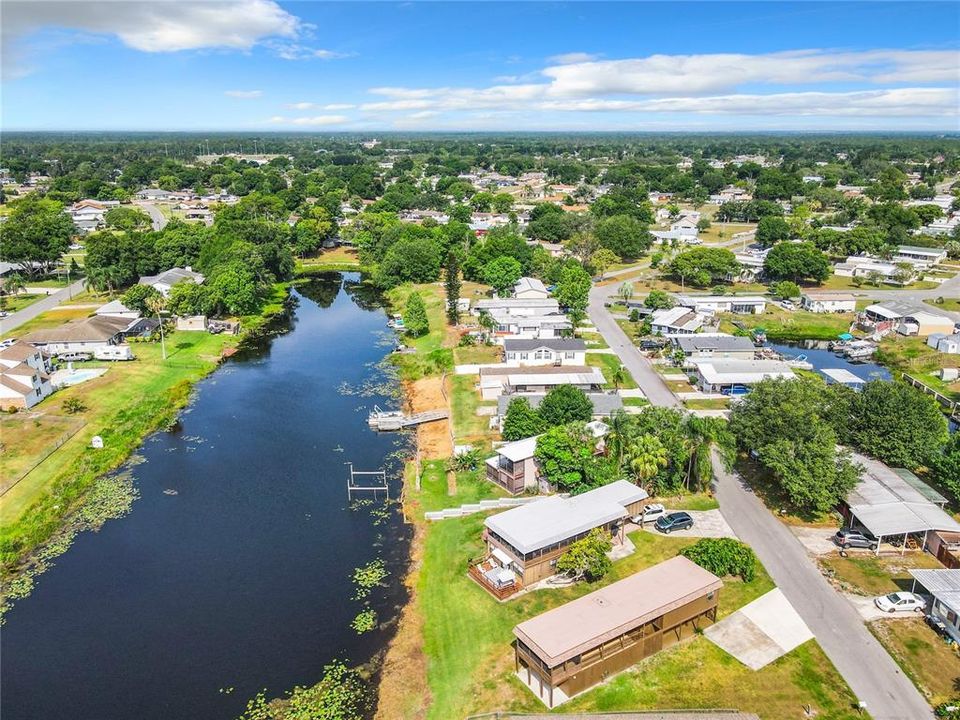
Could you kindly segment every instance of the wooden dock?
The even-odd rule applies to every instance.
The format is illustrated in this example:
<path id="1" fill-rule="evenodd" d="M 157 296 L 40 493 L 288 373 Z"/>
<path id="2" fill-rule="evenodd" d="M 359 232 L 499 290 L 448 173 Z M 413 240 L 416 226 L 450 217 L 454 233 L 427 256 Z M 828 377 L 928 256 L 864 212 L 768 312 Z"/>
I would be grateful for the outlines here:
<path id="1" fill-rule="evenodd" d="M 448 415 L 448 410 L 433 410 L 408 415 L 400 411 L 384 411 L 375 406 L 374 411 L 368 416 L 368 425 L 378 431 L 396 431 L 426 423 L 446 419 Z"/>

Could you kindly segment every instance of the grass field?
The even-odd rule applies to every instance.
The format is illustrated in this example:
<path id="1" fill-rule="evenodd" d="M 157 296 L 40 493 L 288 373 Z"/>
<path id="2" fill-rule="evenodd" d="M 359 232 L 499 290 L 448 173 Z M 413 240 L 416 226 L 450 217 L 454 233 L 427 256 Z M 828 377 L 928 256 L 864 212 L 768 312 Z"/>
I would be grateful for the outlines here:
<path id="1" fill-rule="evenodd" d="M 729 399 L 723 398 L 717 398 L 697 399 L 689 399 L 684 401 L 684 405 L 689 409 L 694 410 L 708 410 L 727 409 L 731 406 Z"/>
<path id="2" fill-rule="evenodd" d="M 70 320 L 88 317 L 92 312 L 92 308 L 82 308 L 67 306 L 60 306 L 50 310 L 4 334 L 2 338 L 13 337 L 22 337 L 34 331 L 56 327 Z"/>
<path id="3" fill-rule="evenodd" d="M 55 446 L 57 442 L 76 431 L 83 426 L 84 421 L 81 417 L 50 414 L 19 413 L 0 417 L 0 492 L 5 492 L 22 475 L 36 466 Z"/>
<path id="4" fill-rule="evenodd" d="M 855 317 L 853 313 L 823 314 L 799 310 L 787 311 L 768 302 L 764 314 L 740 315 L 721 313 L 720 331 L 731 333 L 736 331 L 733 321 L 741 322 L 747 329 L 764 328 L 769 340 L 799 340 L 806 339 L 833 340 L 841 333 L 847 332 Z"/>
<path id="5" fill-rule="evenodd" d="M 423 646 L 428 658 L 427 673 L 431 702 L 428 718 L 442 720 L 494 709 L 533 712 L 544 709 L 513 675 L 512 627 L 517 623 L 675 555 L 693 539 L 660 537 L 638 531 L 630 536 L 637 549 L 630 557 L 617 562 L 610 576 L 597 584 L 580 584 L 570 588 L 538 591 L 502 604 L 497 602 L 465 575 L 467 561 L 483 552 L 480 537 L 483 514 L 429 524 L 417 590 L 423 621 Z M 562 711 L 604 711 L 666 707 L 735 707 L 757 713 L 766 720 L 797 717 L 803 703 L 814 705 L 821 718 L 851 718 L 852 697 L 816 643 L 807 643 L 758 673 L 752 672 L 705 639 L 700 637 L 647 659 L 629 671 L 571 701 Z M 442 472 L 424 473 L 422 493 L 408 493 L 408 499 L 421 496 L 424 509 L 450 506 L 478 496 L 469 479 L 458 478 L 458 487 L 464 496 L 448 497 Z M 774 587 L 763 570 L 751 584 L 728 578 L 720 595 L 720 615 L 725 615 Z"/>
<path id="6" fill-rule="evenodd" d="M 450 377 L 453 432 L 457 444 L 485 444 L 494 434 L 488 429 L 490 417 L 477 415 L 476 411 L 481 405 L 496 407 L 496 401 L 482 401 L 479 391 L 475 388 L 477 375 L 455 375 Z"/>
<path id="7" fill-rule="evenodd" d="M 903 557 L 883 555 L 877 556 L 862 554 L 850 555 L 845 558 L 838 555 L 832 555 L 821 558 L 820 562 L 826 573 L 846 591 L 867 596 L 874 596 L 902 590 L 909 590 L 912 585 L 912 578 L 909 573 L 909 569 L 926 568 L 942 568 L 941 564 L 930 553 L 920 552 L 908 552 Z"/>
<path id="8" fill-rule="evenodd" d="M 613 354 L 601 353 L 586 353 L 586 361 L 589 366 L 600 368 L 606 378 L 606 382 L 603 387 L 606 389 L 614 389 L 614 384 L 612 381 L 613 375 L 616 370 L 622 366 L 619 357 Z M 619 386 L 622 389 L 634 389 L 638 387 L 628 370 L 624 366 L 624 379 Z"/>
<path id="9" fill-rule="evenodd" d="M 18 294 L 16 295 L 4 295 L 2 304 L 0 304 L 0 310 L 12 313 L 18 311 L 47 296 L 39 294 Z"/>
<path id="10" fill-rule="evenodd" d="M 502 350 L 501 346 L 479 344 L 479 345 L 459 347 L 455 348 L 453 352 L 456 364 L 484 364 L 497 363 L 501 362 Z"/>
<path id="11" fill-rule="evenodd" d="M 954 298 L 944 298 L 943 303 L 937 303 L 935 299 L 924 299 L 924 303 L 928 304 L 935 308 L 942 310 L 954 312 L 960 312 L 960 299 Z"/>
<path id="12" fill-rule="evenodd" d="M 899 618 L 890 620 L 878 620 L 868 624 L 871 631 L 884 646 L 901 668 L 933 705 L 955 699 L 960 681 L 960 655 L 919 618 Z"/>

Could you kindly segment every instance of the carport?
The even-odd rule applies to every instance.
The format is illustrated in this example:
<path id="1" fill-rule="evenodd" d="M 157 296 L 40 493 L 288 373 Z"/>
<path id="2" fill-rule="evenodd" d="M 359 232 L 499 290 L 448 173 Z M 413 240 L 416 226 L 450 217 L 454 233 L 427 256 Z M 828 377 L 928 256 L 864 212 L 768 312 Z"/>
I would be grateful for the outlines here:
<path id="1" fill-rule="evenodd" d="M 939 495 L 931 488 L 926 492 L 916 486 L 923 482 L 903 469 L 892 469 L 877 460 L 852 452 L 852 460 L 864 467 L 865 472 L 857 486 L 850 494 L 847 501 L 849 526 L 860 524 L 878 539 L 877 556 L 884 538 L 902 538 L 901 556 L 905 553 L 908 537 L 914 535 L 923 538 L 922 548 L 926 548 L 929 531 L 960 532 L 960 524 L 938 506 Z"/>

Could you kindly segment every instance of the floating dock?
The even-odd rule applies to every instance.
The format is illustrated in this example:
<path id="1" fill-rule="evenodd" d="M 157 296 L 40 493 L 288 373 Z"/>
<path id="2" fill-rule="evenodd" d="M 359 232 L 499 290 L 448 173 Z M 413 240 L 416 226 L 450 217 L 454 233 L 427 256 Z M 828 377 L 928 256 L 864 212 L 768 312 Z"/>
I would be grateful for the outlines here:
<path id="1" fill-rule="evenodd" d="M 378 431 L 396 431 L 426 423 L 446 419 L 448 415 L 448 410 L 439 410 L 427 411 L 408 415 L 400 411 L 385 411 L 376 406 L 373 411 L 368 415 L 368 425 Z"/>

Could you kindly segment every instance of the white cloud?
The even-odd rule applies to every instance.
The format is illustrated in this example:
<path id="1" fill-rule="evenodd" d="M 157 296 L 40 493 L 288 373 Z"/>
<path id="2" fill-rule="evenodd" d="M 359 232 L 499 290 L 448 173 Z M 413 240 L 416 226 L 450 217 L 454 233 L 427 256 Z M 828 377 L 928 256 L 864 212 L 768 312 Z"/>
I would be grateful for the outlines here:
<path id="1" fill-rule="evenodd" d="M 572 52 L 568 53 L 555 55 L 547 58 L 548 62 L 561 65 L 568 64 L 590 62 L 598 59 L 599 55 L 583 52 Z"/>
<path id="2" fill-rule="evenodd" d="M 229 97 L 240 99 L 253 99 L 261 97 L 263 93 L 261 90 L 228 90 L 223 93 Z"/>
<path id="3" fill-rule="evenodd" d="M 324 105 L 321 109 L 328 111 L 340 111 L 345 110 L 352 109 L 356 107 L 354 104 L 348 103 L 329 103 L 331 104 Z"/>
<path id="4" fill-rule="evenodd" d="M 282 42 L 272 41 L 266 44 L 280 57 L 287 60 L 308 60 L 312 59 L 327 60 L 333 60 L 356 56 L 354 52 L 342 52 L 326 49 L 309 47 L 295 42 Z"/>
<path id="5" fill-rule="evenodd" d="M 269 122 L 273 124 L 279 124 L 297 126 L 321 126 L 340 125 L 349 122 L 349 117 L 342 115 L 321 115 L 309 117 L 296 117 L 292 118 L 278 115 L 270 118 Z"/>

